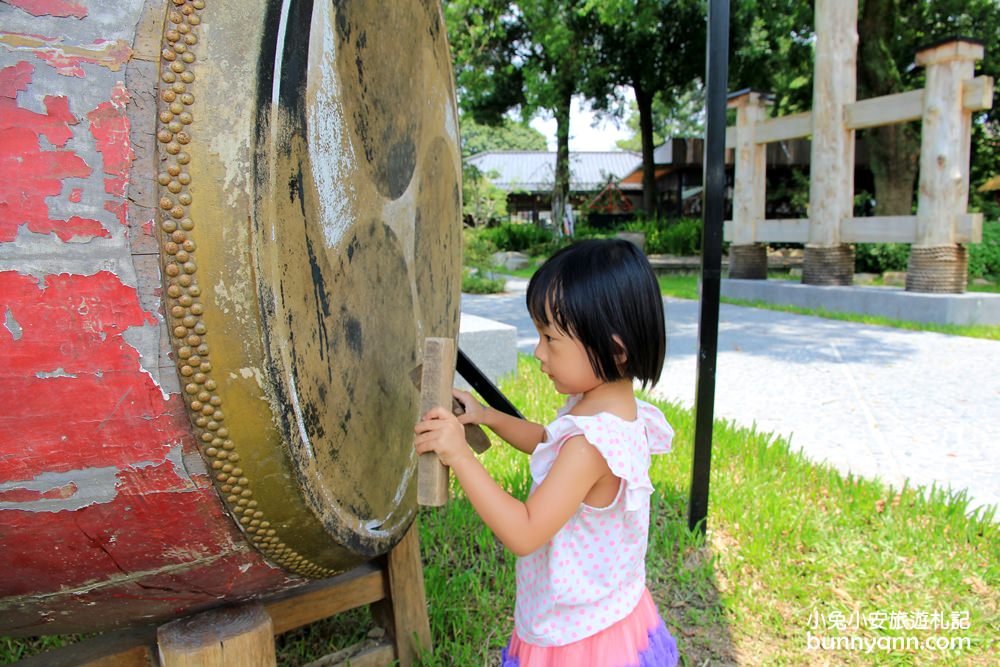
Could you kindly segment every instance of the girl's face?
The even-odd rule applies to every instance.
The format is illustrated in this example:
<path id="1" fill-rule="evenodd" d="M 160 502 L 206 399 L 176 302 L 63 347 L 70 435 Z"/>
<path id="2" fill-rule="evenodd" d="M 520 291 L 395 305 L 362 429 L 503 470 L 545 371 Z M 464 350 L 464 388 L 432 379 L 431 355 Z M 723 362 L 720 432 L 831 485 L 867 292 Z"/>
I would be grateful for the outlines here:
<path id="1" fill-rule="evenodd" d="M 585 393 L 604 383 L 593 371 L 587 352 L 580 341 L 555 327 L 550 317 L 550 325 L 543 327 L 535 324 L 539 334 L 539 342 L 533 355 L 540 361 L 542 370 L 550 377 L 557 392 L 564 394 L 576 394 Z"/>

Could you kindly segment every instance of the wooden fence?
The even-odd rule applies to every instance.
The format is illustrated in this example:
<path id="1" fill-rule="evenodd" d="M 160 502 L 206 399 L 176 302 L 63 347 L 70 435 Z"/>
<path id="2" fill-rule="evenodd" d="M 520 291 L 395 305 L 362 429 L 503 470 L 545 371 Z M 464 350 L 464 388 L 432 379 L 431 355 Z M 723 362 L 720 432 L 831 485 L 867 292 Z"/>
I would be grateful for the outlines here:
<path id="1" fill-rule="evenodd" d="M 730 96 L 730 106 L 737 110 L 736 125 L 727 129 L 726 147 L 735 149 L 735 177 L 732 220 L 725 223 L 725 240 L 730 241 L 730 277 L 766 279 L 766 242 L 796 242 L 806 244 L 803 279 L 806 284 L 851 284 L 853 277 L 853 251 L 849 244 L 860 242 L 912 243 L 907 290 L 929 292 L 963 292 L 966 286 L 967 254 L 963 245 L 982 241 L 982 215 L 967 213 L 971 113 L 992 107 L 993 79 L 974 75 L 975 62 L 983 58 L 983 45 L 961 37 L 924 48 L 916 54 L 916 63 L 926 69 L 926 88 L 860 101 L 855 101 L 857 3 L 843 0 L 816 0 L 817 35 L 813 111 L 767 119 L 765 94 L 745 90 Z M 853 217 L 854 140 L 856 130 L 912 121 L 922 122 L 917 215 Z M 765 219 L 766 144 L 811 136 L 810 217 L 802 219 Z"/>

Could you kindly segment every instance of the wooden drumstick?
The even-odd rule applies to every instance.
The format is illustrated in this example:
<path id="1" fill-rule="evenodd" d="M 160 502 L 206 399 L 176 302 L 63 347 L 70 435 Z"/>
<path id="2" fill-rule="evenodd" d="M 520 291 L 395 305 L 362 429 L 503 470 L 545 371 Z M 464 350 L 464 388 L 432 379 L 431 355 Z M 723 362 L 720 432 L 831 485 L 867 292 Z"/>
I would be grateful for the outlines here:
<path id="1" fill-rule="evenodd" d="M 450 408 L 452 404 L 452 387 L 455 365 L 455 341 L 449 338 L 426 338 L 420 385 L 420 418 L 435 406 L 446 406 Z M 436 453 L 430 452 L 418 456 L 417 503 L 423 506 L 443 506 L 448 501 L 449 469 L 440 462 Z"/>

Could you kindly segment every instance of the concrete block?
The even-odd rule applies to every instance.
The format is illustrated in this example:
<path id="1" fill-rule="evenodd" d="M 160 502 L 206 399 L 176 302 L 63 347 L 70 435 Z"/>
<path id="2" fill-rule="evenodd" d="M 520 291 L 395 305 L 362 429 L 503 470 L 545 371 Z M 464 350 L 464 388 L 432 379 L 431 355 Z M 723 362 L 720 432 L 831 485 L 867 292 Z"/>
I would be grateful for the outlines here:
<path id="1" fill-rule="evenodd" d="M 769 303 L 815 309 L 820 308 L 835 312 L 875 315 L 894 319 L 928 323 L 970 325 L 1000 325 L 1000 294 L 989 293 L 941 294 L 913 293 L 894 287 L 858 286 L 817 286 L 781 281 L 764 281 L 724 279 L 721 285 L 721 296 L 744 300 L 759 300 Z"/>
<path id="2" fill-rule="evenodd" d="M 459 347 L 484 374 L 496 385 L 503 376 L 516 374 L 517 364 L 517 331 L 516 327 L 493 320 L 461 312 L 459 340 Z M 471 390 L 470 386 L 456 373 L 455 386 L 465 390 Z"/>
<path id="3" fill-rule="evenodd" d="M 531 266 L 531 258 L 527 255 L 523 253 L 514 251 L 508 251 L 494 253 L 491 258 L 494 265 L 512 271 L 527 268 Z"/>

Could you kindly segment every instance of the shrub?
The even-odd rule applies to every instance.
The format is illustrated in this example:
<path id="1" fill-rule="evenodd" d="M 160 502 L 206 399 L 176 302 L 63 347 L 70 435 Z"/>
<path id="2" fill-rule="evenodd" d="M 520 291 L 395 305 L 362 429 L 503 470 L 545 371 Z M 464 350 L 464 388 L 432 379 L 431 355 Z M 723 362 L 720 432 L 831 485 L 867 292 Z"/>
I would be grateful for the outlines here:
<path id="1" fill-rule="evenodd" d="M 461 291 L 464 293 L 481 294 L 492 294 L 502 292 L 505 288 L 505 280 L 501 278 L 490 278 L 484 274 L 481 270 L 464 267 L 463 272 Z"/>
<path id="2" fill-rule="evenodd" d="M 548 244 L 552 243 L 553 235 L 551 231 L 529 223 L 524 224 L 506 223 L 483 231 L 484 236 L 488 239 L 501 251 L 510 251 L 525 252 L 533 255 L 542 254 Z"/>
<path id="3" fill-rule="evenodd" d="M 702 220 L 695 218 L 682 218 L 677 220 L 667 221 L 649 221 L 645 226 L 646 240 L 646 253 L 651 254 L 669 254 L 687 256 L 701 254 Z"/>
<path id="4" fill-rule="evenodd" d="M 969 275 L 974 278 L 989 275 L 1000 276 L 1000 220 L 989 222 L 983 222 L 982 243 L 968 245 L 969 263 Z"/>
<path id="5" fill-rule="evenodd" d="M 886 271 L 907 271 L 910 244 L 894 243 L 857 243 L 855 247 L 855 272 L 882 273 Z"/>
<path id="6" fill-rule="evenodd" d="M 492 263 L 492 255 L 498 251 L 496 246 L 486 233 L 486 228 L 464 228 L 463 233 L 463 265 L 471 267 L 489 268 Z"/>

